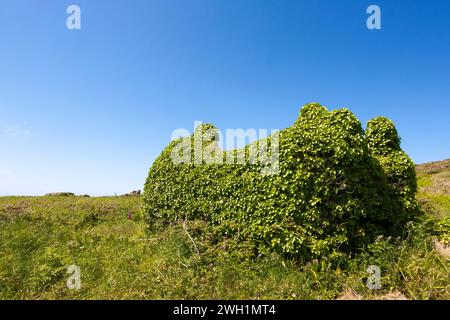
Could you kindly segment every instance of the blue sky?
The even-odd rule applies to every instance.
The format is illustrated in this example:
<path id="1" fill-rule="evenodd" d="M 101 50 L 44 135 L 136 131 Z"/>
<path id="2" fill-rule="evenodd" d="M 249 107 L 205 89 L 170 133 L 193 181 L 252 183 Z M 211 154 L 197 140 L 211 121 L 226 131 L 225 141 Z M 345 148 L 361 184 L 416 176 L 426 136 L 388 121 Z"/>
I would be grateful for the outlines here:
<path id="1" fill-rule="evenodd" d="M 344 0 L 340 1 L 204 0 L 75 0 L 71 1 L 1 0 L 0 8 L 0 194 L 38 195 L 49 192 L 66 191 L 96 195 L 120 194 L 142 187 L 151 163 L 168 143 L 173 130 L 179 128 L 191 129 L 195 120 L 210 122 L 221 128 L 285 128 L 295 122 L 300 106 L 315 100 L 329 108 L 349 107 L 364 124 L 374 116 L 383 115 L 394 120 L 401 136 L 403 149 L 418 163 L 450 157 L 450 0 L 380 1 Z M 66 29 L 66 8 L 71 4 L 79 4 L 82 14 L 82 30 Z M 372 4 L 380 5 L 382 12 L 382 30 L 368 30 L 366 8 Z"/>

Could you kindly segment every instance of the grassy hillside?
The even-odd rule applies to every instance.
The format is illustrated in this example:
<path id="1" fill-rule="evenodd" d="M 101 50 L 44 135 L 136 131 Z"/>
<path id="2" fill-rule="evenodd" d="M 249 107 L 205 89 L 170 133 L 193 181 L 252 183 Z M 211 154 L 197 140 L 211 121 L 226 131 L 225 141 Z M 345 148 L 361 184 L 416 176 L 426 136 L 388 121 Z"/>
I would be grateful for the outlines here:
<path id="1" fill-rule="evenodd" d="M 334 299 L 349 291 L 352 297 L 369 298 L 450 299 L 450 261 L 435 249 L 430 221 L 450 216 L 450 160 L 417 166 L 420 190 L 417 196 L 428 216 L 421 221 L 410 225 L 401 239 L 381 239 L 351 259 L 332 266 L 327 260 L 313 261 L 306 265 L 284 260 L 276 255 L 254 258 L 246 252 L 245 244 L 224 244 L 223 248 L 215 249 L 205 247 L 201 240 L 202 223 L 191 222 L 184 226 L 175 225 L 158 232 L 149 232 L 139 212 L 142 203 L 140 197 L 107 197 L 103 198 L 61 197 L 0 197 L 0 299 L 172 299 Z M 81 290 L 69 290 L 66 285 L 67 266 L 77 264 L 81 270 Z M 381 270 L 381 290 L 371 290 L 366 287 L 368 265 L 378 265 Z M 227 250 L 227 245 L 234 246 L 235 250 Z"/>
<path id="2" fill-rule="evenodd" d="M 428 213 L 438 218 L 441 218 L 450 216 L 450 159 L 447 160 L 423 164 L 417 166 L 416 171 L 418 179 L 419 191 L 417 197 L 421 204 L 423 209 Z"/>

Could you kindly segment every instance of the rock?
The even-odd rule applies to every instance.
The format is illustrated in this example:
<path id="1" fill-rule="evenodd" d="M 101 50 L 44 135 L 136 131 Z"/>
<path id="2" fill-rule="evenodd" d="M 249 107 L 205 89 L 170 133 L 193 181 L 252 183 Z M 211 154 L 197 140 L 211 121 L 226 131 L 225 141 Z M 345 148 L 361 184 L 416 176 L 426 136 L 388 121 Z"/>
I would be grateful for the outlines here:
<path id="1" fill-rule="evenodd" d="M 447 246 L 443 243 L 437 240 L 434 240 L 434 243 L 436 251 L 444 258 L 448 260 L 450 260 L 450 246 Z"/>
<path id="2" fill-rule="evenodd" d="M 141 194 L 141 190 L 137 190 L 133 191 L 129 193 L 122 195 L 125 196 L 140 196 Z"/>
<path id="3" fill-rule="evenodd" d="M 57 192 L 55 193 L 49 193 L 44 196 L 73 196 L 76 194 L 69 192 Z"/>

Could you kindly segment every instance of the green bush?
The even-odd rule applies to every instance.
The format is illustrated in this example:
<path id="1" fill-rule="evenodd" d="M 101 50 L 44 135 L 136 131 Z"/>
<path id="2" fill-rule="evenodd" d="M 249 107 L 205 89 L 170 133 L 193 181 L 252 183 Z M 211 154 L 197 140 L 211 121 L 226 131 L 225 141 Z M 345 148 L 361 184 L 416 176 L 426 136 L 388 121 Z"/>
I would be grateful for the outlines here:
<path id="1" fill-rule="evenodd" d="M 450 217 L 447 217 L 443 219 L 438 221 L 435 229 L 438 236 L 439 240 L 443 242 L 444 245 L 450 246 Z"/>
<path id="2" fill-rule="evenodd" d="M 253 245 L 255 252 L 265 254 L 272 251 L 296 258 L 305 259 L 353 252 L 380 235 L 400 235 L 406 222 L 411 220 L 418 211 L 415 199 L 416 183 L 414 164 L 400 148 L 400 140 L 394 125 L 390 120 L 380 117 L 370 121 L 365 132 L 357 118 L 347 109 L 330 111 L 318 104 L 312 103 L 303 107 L 297 120 L 292 126 L 266 138 L 253 143 L 240 150 L 223 151 L 218 147 L 216 129 L 211 125 L 200 125 L 192 136 L 172 141 L 156 160 L 150 169 L 145 185 L 143 211 L 150 226 L 162 226 L 182 220 L 204 220 L 207 226 L 203 232 L 209 236 L 213 233 L 212 242 L 220 243 L 225 238 L 250 241 Z M 259 153 L 256 157 L 257 161 L 251 161 L 254 148 L 267 146 L 273 151 L 279 151 L 279 157 L 275 165 L 277 174 L 263 174 L 268 164 Z M 193 156 L 199 147 L 211 151 L 209 156 L 222 161 L 212 162 L 205 156 L 196 161 Z M 231 163 L 226 161 L 230 155 L 237 155 L 243 152 L 247 158 L 245 164 Z M 183 163 L 174 163 L 173 158 L 174 153 L 190 161 Z"/>

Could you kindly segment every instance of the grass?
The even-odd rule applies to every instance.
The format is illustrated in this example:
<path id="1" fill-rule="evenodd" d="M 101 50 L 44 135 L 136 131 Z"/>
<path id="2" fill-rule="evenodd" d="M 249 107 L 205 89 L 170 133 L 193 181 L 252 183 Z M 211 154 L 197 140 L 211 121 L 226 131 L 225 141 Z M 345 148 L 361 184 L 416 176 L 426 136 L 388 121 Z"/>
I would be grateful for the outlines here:
<path id="1" fill-rule="evenodd" d="M 422 204 L 423 209 L 429 214 L 438 218 L 442 218 L 450 216 L 450 159 L 442 161 L 429 163 L 416 166 L 419 190 L 417 197 L 418 201 Z"/>
<path id="2" fill-rule="evenodd" d="M 426 222 L 411 224 L 401 239 L 381 239 L 352 258 L 333 266 L 327 261 L 312 261 L 304 266 L 275 255 L 255 258 L 247 254 L 244 246 L 232 252 L 225 250 L 210 250 L 201 241 L 201 225 L 193 221 L 187 225 L 189 234 L 196 235 L 194 244 L 181 225 L 173 225 L 161 231 L 149 231 L 139 213 L 142 199 L 138 197 L 115 197 L 87 198 L 71 196 L 67 197 L 0 197 L 0 299 L 334 299 L 350 291 L 366 299 L 380 299 L 393 292 L 410 299 L 450 299 L 450 262 L 436 251 Z M 420 190 L 418 196 L 429 216 L 439 219 L 449 215 L 450 205 L 446 185 L 449 169 L 443 163 L 418 169 Z M 368 275 L 366 271 L 369 265 L 378 265 L 381 270 L 381 290 L 369 290 L 366 285 Z M 81 290 L 67 289 L 67 266 L 77 264 L 81 271 Z"/>

